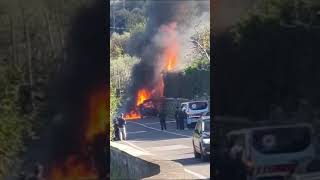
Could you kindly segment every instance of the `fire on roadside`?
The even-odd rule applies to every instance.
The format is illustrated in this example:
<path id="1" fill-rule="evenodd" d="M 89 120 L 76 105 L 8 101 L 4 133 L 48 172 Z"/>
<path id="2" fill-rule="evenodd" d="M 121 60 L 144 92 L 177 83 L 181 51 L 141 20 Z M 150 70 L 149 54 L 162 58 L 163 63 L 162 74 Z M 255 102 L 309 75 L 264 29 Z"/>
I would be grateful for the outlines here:
<path id="1" fill-rule="evenodd" d="M 173 71 L 176 67 L 178 62 L 179 48 L 179 42 L 177 36 L 177 26 L 176 22 L 172 22 L 168 24 L 161 26 L 160 31 L 163 34 L 162 39 L 162 44 L 163 44 L 165 48 L 164 47 L 163 53 L 160 60 L 159 78 L 155 84 L 155 85 L 151 90 L 151 91 L 145 88 L 141 88 L 138 92 L 136 96 L 136 100 L 135 107 L 132 108 L 132 110 L 125 114 L 125 119 L 130 120 L 136 119 L 140 119 L 142 117 L 141 116 L 138 110 L 139 105 L 140 105 L 146 100 L 155 97 L 163 97 L 164 93 L 164 87 L 163 72 L 168 72 Z"/>

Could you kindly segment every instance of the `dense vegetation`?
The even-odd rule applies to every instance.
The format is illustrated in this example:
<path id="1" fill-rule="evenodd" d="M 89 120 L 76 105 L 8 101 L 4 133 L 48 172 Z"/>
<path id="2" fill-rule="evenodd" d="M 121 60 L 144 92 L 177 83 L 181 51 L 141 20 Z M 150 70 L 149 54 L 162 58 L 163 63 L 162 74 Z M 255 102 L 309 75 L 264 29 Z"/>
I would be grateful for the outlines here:
<path id="1" fill-rule="evenodd" d="M 319 68 L 320 68 L 319 57 L 319 48 L 318 43 L 320 39 L 320 17 L 319 15 L 320 5 L 318 1 L 306 0 L 298 0 L 293 2 L 288 0 L 271 0 L 267 1 L 262 1 L 256 5 L 256 8 L 251 11 L 236 25 L 229 31 L 216 37 L 215 41 L 216 47 L 215 52 L 219 52 L 216 56 L 214 76 L 214 90 L 216 114 L 225 114 L 241 116 L 249 116 L 255 119 L 264 119 L 268 118 L 271 105 L 276 104 L 284 107 L 285 111 L 290 112 L 296 111 L 296 101 L 301 98 L 307 99 L 314 106 L 319 106 L 320 98 L 319 93 L 320 87 L 318 83 L 320 79 Z"/>
<path id="2" fill-rule="evenodd" d="M 31 1 L 11 0 L 0 1 L 0 89 L 0 180 L 16 167 L 19 155 L 26 150 L 28 143 L 32 138 L 36 138 L 40 129 L 46 122 L 49 118 L 46 118 L 48 101 L 48 89 L 53 78 L 53 74 L 59 72 L 60 65 L 66 60 L 65 45 L 65 36 L 69 29 L 70 20 L 77 9 L 87 3 L 86 1 L 72 0 L 65 1 L 59 0 L 51 1 L 29 0 Z"/>

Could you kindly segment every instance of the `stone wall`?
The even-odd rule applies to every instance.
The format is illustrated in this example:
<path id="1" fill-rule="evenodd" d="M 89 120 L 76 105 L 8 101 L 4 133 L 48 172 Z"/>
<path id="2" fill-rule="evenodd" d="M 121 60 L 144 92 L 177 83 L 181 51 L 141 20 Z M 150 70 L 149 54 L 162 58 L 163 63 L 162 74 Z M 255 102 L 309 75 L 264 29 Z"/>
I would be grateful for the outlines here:
<path id="1" fill-rule="evenodd" d="M 109 179 L 189 179 L 193 177 L 186 173 L 182 165 L 178 163 L 172 161 L 157 159 L 149 154 L 135 149 L 125 145 L 113 142 L 111 142 L 110 147 L 111 169 L 110 168 L 111 178 Z"/>

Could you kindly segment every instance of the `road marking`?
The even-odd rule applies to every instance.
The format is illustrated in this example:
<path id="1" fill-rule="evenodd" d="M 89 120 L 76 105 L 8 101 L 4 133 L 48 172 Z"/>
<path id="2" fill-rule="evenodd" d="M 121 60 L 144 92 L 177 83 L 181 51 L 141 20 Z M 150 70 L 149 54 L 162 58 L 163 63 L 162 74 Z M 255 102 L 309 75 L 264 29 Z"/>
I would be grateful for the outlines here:
<path id="1" fill-rule="evenodd" d="M 144 133 L 148 131 L 137 131 L 135 132 L 127 132 L 127 134 L 133 134 Z"/>
<path id="2" fill-rule="evenodd" d="M 149 151 L 166 151 L 173 150 L 182 149 L 191 148 L 191 147 L 183 145 L 169 145 L 167 146 L 160 146 L 156 147 L 148 148 Z"/>
<path id="3" fill-rule="evenodd" d="M 188 173 L 193 175 L 201 179 L 208 179 L 208 178 L 197 173 L 192 171 L 185 168 L 183 169 Z"/>
<path id="4" fill-rule="evenodd" d="M 137 122 L 129 121 L 131 123 L 135 123 L 144 127 L 154 130 L 161 132 L 165 132 L 171 134 L 178 135 L 179 136 L 191 138 L 193 136 L 189 136 L 177 133 L 171 132 L 166 130 L 162 130 L 151 127 Z"/>
<path id="5" fill-rule="evenodd" d="M 146 124 L 150 125 L 151 124 L 160 124 L 160 122 L 151 122 L 153 123 L 149 122 L 151 123 L 142 123 L 146 125 Z M 166 123 L 172 123 L 177 121 L 166 121 Z"/>

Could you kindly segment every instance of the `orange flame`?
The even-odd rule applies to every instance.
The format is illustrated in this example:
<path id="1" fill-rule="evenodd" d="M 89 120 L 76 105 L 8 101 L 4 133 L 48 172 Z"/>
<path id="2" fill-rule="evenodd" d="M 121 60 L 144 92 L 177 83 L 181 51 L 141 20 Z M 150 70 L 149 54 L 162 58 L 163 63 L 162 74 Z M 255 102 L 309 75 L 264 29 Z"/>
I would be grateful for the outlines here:
<path id="1" fill-rule="evenodd" d="M 125 115 L 124 119 L 129 120 L 140 119 L 141 117 L 141 116 L 139 112 L 135 110 L 130 111 L 129 113 L 125 114 Z"/>
<path id="2" fill-rule="evenodd" d="M 138 119 L 142 118 L 141 117 L 140 113 L 137 111 L 137 107 L 140 105 L 146 100 L 151 98 L 151 92 L 146 89 L 142 89 L 138 91 L 137 96 L 136 102 L 136 106 L 133 110 L 126 114 L 124 118 L 127 120 Z"/>
<path id="3" fill-rule="evenodd" d="M 105 134 L 107 129 L 107 125 L 109 125 L 108 118 L 107 108 L 108 101 L 107 94 L 104 90 L 104 88 L 99 88 L 101 89 L 97 89 L 90 94 L 88 101 L 88 112 L 87 117 L 82 122 L 84 126 L 83 136 L 84 138 L 81 142 L 79 149 L 80 149 L 79 153 L 66 156 L 66 161 L 62 162 L 55 162 L 50 169 L 49 180 L 68 180 L 91 179 L 97 179 L 98 174 L 95 169 L 95 165 L 93 163 L 90 150 L 84 147 L 90 148 L 91 145 L 94 141 L 97 136 Z M 80 139 L 83 137 L 79 137 Z"/>
<path id="4" fill-rule="evenodd" d="M 176 67 L 178 61 L 179 47 L 179 42 L 177 36 L 177 26 L 176 22 L 173 22 L 166 25 L 161 26 L 160 30 L 163 34 L 163 42 L 162 42 L 165 48 L 162 56 L 162 60 L 161 64 L 163 65 L 160 70 L 160 72 L 165 71 L 173 71 Z M 164 94 L 164 86 L 163 75 L 161 74 L 159 79 L 154 88 L 150 92 L 148 89 L 144 88 L 140 89 L 137 94 L 137 98 L 136 105 L 133 110 L 128 113 L 125 115 L 125 119 L 139 119 L 142 117 L 141 116 L 138 110 L 137 112 L 137 107 L 142 104 L 145 100 L 150 99 L 150 98 L 155 96 L 162 97 Z"/>
<path id="5" fill-rule="evenodd" d="M 146 100 L 150 98 L 151 98 L 151 93 L 146 89 L 142 89 L 138 91 L 136 105 L 138 106 L 144 102 Z"/>
<path id="6" fill-rule="evenodd" d="M 176 31 L 177 26 L 176 22 L 175 22 L 170 23 L 170 24 L 162 26 L 160 30 L 164 34 L 163 39 L 163 43 L 165 47 L 163 56 L 163 60 L 165 65 L 165 70 L 170 71 L 174 70 L 175 66 L 176 67 L 178 60 L 179 49 L 179 45 L 177 35 L 177 29 Z"/>
<path id="7" fill-rule="evenodd" d="M 52 169 L 50 173 L 50 177 L 49 180 L 70 180 L 89 179 L 97 179 L 97 174 L 96 170 L 92 169 L 92 167 L 89 162 L 85 162 L 85 160 L 81 159 L 79 159 L 76 155 L 72 155 L 63 163 L 55 164 Z"/>
<path id="8" fill-rule="evenodd" d="M 88 117 L 85 134 L 86 138 L 86 141 L 90 143 L 97 135 L 105 133 L 107 128 L 106 127 L 106 119 L 110 119 L 108 117 L 107 108 L 107 104 L 109 104 L 106 96 L 106 92 L 103 91 L 105 90 L 101 88 L 101 89 L 94 91 L 91 95 L 89 99 L 88 107 L 89 112 Z"/>

